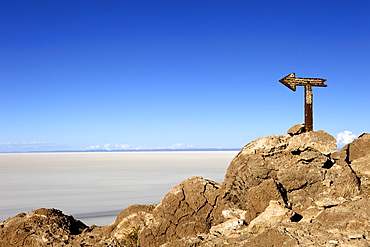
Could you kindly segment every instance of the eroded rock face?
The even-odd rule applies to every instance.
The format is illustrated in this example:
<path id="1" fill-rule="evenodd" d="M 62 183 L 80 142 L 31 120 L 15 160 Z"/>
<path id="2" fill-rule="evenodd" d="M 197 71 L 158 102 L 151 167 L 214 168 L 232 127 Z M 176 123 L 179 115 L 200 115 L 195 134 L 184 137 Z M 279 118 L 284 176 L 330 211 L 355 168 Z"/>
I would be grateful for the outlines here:
<path id="1" fill-rule="evenodd" d="M 311 218 L 311 212 L 305 215 L 306 209 L 314 207 L 325 207 L 335 205 L 359 193 L 359 184 L 356 176 L 347 164 L 337 164 L 333 162 L 328 154 L 337 148 L 335 139 L 324 131 L 308 132 L 292 136 L 274 136 L 261 138 L 245 146 L 241 152 L 232 160 L 225 177 L 225 194 L 223 203 L 229 206 L 243 209 L 252 212 L 254 207 L 252 205 L 258 204 L 260 208 L 250 219 L 252 219 L 266 208 L 270 200 L 278 200 L 290 206 L 296 212 Z M 258 189 L 265 181 L 270 181 L 272 185 L 265 188 L 264 192 L 256 193 L 265 195 L 265 200 L 257 198 L 254 200 L 253 191 Z"/>
<path id="2" fill-rule="evenodd" d="M 370 147 L 370 134 L 364 133 L 356 139 L 351 143 L 348 145 L 348 149 L 347 153 L 348 153 L 347 161 L 350 163 L 352 163 L 352 161 L 368 155 L 369 155 Z"/>
<path id="3" fill-rule="evenodd" d="M 212 224 L 213 219 L 212 214 L 219 195 L 220 184 L 200 177 L 193 177 L 184 181 L 169 191 L 161 202 L 153 209 L 153 219 L 146 228 L 141 231 L 139 235 L 139 246 L 158 246 L 167 242 L 186 237 L 208 232 Z"/>
<path id="4" fill-rule="evenodd" d="M 48 209 L 40 208 L 42 209 L 35 210 L 28 214 L 21 213 L 14 217 L 7 220 L 0 224 L 0 246 L 27 246 L 31 247 L 35 246 L 61 246 L 69 244 L 75 236 L 81 233 L 87 226 L 70 216 L 64 215 L 61 211 L 54 209 Z"/>
<path id="5" fill-rule="evenodd" d="M 361 192 L 366 196 L 370 196 L 370 155 L 368 155 L 352 161 L 350 165 L 360 181 L 361 187 Z"/>

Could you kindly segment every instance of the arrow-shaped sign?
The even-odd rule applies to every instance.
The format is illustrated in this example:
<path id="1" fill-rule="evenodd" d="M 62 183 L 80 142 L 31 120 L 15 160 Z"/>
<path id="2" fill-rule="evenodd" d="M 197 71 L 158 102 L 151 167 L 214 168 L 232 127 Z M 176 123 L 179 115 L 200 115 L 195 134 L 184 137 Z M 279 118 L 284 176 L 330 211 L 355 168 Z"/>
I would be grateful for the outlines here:
<path id="1" fill-rule="evenodd" d="M 285 77 L 279 80 L 279 81 L 293 91 L 296 91 L 296 86 L 305 86 L 305 127 L 306 131 L 313 131 L 313 112 L 312 108 L 313 100 L 312 86 L 317 86 L 326 87 L 328 86 L 323 83 L 327 80 L 326 79 L 316 78 L 297 78 L 295 77 L 295 73 L 291 73 Z"/>
<path id="2" fill-rule="evenodd" d="M 297 78 L 295 77 L 295 73 L 291 73 L 285 77 L 279 80 L 279 81 L 290 89 L 294 91 L 296 91 L 296 87 L 297 85 L 302 86 L 310 85 L 315 86 L 327 87 L 328 86 L 323 83 L 327 80 L 326 79 L 316 78 Z"/>

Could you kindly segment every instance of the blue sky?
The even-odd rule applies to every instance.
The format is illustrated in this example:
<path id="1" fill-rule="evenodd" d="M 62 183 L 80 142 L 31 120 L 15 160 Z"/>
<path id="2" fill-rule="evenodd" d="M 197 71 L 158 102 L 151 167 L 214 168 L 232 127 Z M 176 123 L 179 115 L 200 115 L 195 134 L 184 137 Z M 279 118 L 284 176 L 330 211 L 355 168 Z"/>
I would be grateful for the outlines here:
<path id="1" fill-rule="evenodd" d="M 288 128 L 303 121 L 303 87 L 298 87 L 295 93 L 279 83 L 279 79 L 293 72 L 299 77 L 312 77 L 327 78 L 327 88 L 314 87 L 314 130 L 322 129 L 335 136 L 347 130 L 356 135 L 369 131 L 370 79 L 370 1 L 307 1 L 301 0 L 199 1 L 55 1 L 37 0 L 31 1 L 5 0 L 0 2 L 0 151 L 79 150 L 99 148 L 125 148 L 182 147 L 209 148 L 213 147 L 238 148 L 255 139 L 266 135 L 285 134 Z"/>

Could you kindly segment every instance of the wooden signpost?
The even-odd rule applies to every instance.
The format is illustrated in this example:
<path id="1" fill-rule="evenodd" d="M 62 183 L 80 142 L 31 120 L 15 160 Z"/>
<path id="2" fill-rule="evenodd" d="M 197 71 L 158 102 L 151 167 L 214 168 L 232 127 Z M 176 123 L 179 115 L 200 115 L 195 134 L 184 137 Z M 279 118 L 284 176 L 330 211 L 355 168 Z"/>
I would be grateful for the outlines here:
<path id="1" fill-rule="evenodd" d="M 313 131 L 313 109 L 312 111 L 313 99 L 312 86 L 328 87 L 323 83 L 327 80 L 326 79 L 316 78 L 297 78 L 295 77 L 295 73 L 291 73 L 285 77 L 279 80 L 279 81 L 293 91 L 296 91 L 296 86 L 305 86 L 305 125 L 306 131 Z"/>

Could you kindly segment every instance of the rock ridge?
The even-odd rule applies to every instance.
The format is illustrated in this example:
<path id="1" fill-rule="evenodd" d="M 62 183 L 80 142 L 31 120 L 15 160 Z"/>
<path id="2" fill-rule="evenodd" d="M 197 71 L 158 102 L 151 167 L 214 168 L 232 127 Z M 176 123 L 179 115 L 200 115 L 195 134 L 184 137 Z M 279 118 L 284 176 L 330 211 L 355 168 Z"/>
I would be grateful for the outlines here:
<path id="1" fill-rule="evenodd" d="M 193 177 L 186 179 L 169 191 L 157 205 L 133 205 L 123 210 L 112 224 L 107 226 L 88 226 L 56 209 L 39 209 L 26 214 L 19 214 L 0 223 L 0 246 L 119 246 L 164 247 L 257 246 L 370 246 L 370 134 L 363 134 L 340 150 L 336 152 L 336 140 L 324 131 L 306 132 L 303 124 L 298 124 L 289 129 L 286 135 L 278 135 L 262 137 L 245 145 L 231 162 L 226 172 L 224 181 L 219 183 L 200 177 Z"/>

